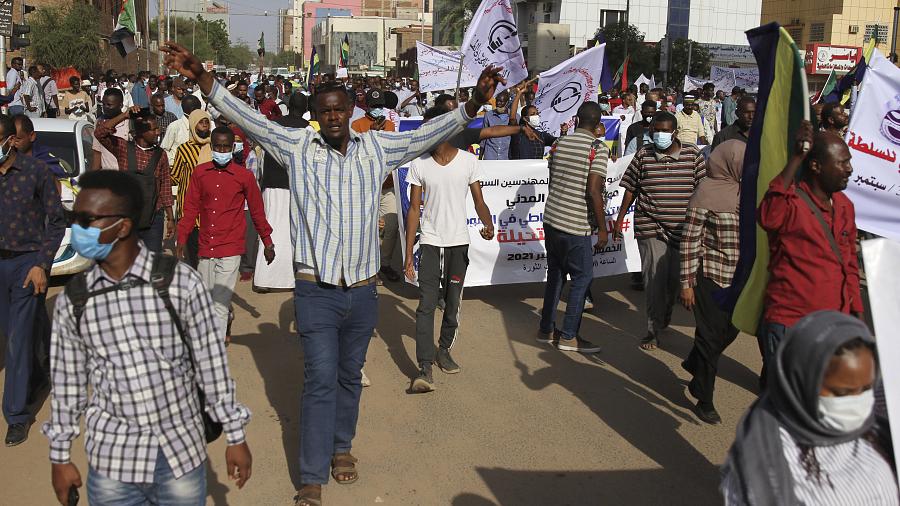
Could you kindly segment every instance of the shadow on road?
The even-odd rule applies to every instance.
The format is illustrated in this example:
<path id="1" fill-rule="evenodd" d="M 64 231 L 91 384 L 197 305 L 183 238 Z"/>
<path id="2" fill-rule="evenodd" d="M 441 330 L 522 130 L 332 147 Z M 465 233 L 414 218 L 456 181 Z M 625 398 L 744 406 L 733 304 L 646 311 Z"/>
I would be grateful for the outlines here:
<path id="1" fill-rule="evenodd" d="M 257 368 L 263 379 L 266 397 L 276 412 L 270 416 L 278 421 L 281 427 L 284 454 L 287 460 L 287 468 L 295 490 L 300 487 L 299 458 L 300 396 L 302 392 L 303 376 L 303 362 L 297 334 L 291 331 L 294 314 L 293 298 L 289 298 L 279 307 L 278 324 L 264 323 L 260 324 L 258 333 L 232 336 L 231 346 L 246 346 L 250 351 Z"/>
<path id="2" fill-rule="evenodd" d="M 228 502 L 227 499 L 228 487 L 221 482 L 208 459 L 207 460 L 206 464 L 207 482 L 207 496 L 212 500 L 212 504 L 216 506 L 227 506 Z"/>
<path id="3" fill-rule="evenodd" d="M 397 367 L 405 376 L 412 378 L 418 373 L 418 367 L 414 356 L 410 356 L 403 342 L 405 335 L 414 342 L 415 322 L 415 311 L 405 306 L 403 300 L 389 293 L 379 292 L 379 317 L 376 329 L 377 333 L 386 344 L 389 354 Z M 407 284 L 408 288 L 400 288 L 405 291 L 418 289 Z M 416 299 L 418 294 L 414 294 L 411 298 Z"/>

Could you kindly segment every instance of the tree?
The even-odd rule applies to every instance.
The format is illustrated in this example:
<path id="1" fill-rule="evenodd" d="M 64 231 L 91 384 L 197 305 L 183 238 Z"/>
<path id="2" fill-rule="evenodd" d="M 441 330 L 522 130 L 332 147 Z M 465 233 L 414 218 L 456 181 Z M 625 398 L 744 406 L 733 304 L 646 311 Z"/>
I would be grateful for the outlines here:
<path id="1" fill-rule="evenodd" d="M 275 67 L 301 66 L 300 62 L 301 58 L 299 54 L 293 51 L 283 51 L 271 56 L 267 55 L 267 60 L 270 66 Z"/>
<path id="2" fill-rule="evenodd" d="M 475 12 L 481 3 L 480 0 L 464 0 L 460 1 L 448 1 L 440 2 L 437 11 L 437 18 L 440 24 L 440 30 L 438 31 L 439 39 L 434 41 L 435 45 L 446 45 L 459 46 L 462 42 L 464 34 Z"/>
<path id="3" fill-rule="evenodd" d="M 30 36 L 32 42 L 33 54 L 38 55 L 39 60 L 55 67 L 73 66 L 80 70 L 97 69 L 100 63 L 100 22 L 99 13 L 91 4 L 76 2 L 67 5 L 40 7 L 30 17 L 29 23 L 32 29 Z"/>
<path id="4" fill-rule="evenodd" d="M 244 69 L 257 65 L 258 57 L 255 50 L 251 49 L 248 43 L 244 39 L 239 39 L 235 45 L 231 46 L 224 59 L 222 64 L 229 68 Z"/>
<path id="5" fill-rule="evenodd" d="M 658 63 L 658 54 L 654 56 L 654 50 L 644 42 L 644 34 L 638 30 L 636 26 L 623 22 L 615 23 L 597 29 L 593 41 L 589 41 L 589 47 L 593 46 L 598 37 L 603 36 L 606 42 L 606 49 L 605 53 L 610 69 L 614 74 L 626 57 L 626 46 L 629 59 L 628 70 L 629 81 L 632 81 L 642 74 L 649 76 L 657 71 Z"/>
<path id="6" fill-rule="evenodd" d="M 679 89 L 683 85 L 685 75 L 702 77 L 709 76 L 710 68 L 710 58 L 709 51 L 699 43 L 691 41 L 688 39 L 679 39 L 673 41 L 670 53 L 670 67 L 668 77 L 668 84 Z M 688 69 L 688 54 L 690 46 L 690 69 Z"/>

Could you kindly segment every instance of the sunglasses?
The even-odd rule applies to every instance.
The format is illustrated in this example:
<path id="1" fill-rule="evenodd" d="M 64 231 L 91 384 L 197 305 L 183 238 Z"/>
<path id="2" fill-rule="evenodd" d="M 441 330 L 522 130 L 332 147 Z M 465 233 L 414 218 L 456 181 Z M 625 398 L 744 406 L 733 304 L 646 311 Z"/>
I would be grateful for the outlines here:
<path id="1" fill-rule="evenodd" d="M 126 218 L 126 216 L 118 214 L 106 215 L 94 215 L 84 212 L 66 211 L 65 213 L 67 225 L 69 226 L 76 224 L 84 228 L 88 227 L 95 221 L 106 218 Z"/>

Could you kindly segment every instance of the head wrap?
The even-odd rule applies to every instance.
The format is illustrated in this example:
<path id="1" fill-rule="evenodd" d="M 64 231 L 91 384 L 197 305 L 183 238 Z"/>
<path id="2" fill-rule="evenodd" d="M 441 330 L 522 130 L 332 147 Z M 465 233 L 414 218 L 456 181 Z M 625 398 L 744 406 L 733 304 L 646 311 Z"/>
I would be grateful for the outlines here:
<path id="1" fill-rule="evenodd" d="M 688 208 L 700 208 L 715 212 L 724 212 L 737 213 L 739 208 L 740 185 L 746 142 L 740 140 L 732 139 L 719 144 L 712 152 L 707 163 L 707 173 L 705 178 L 701 180 L 688 204 Z"/>
<path id="2" fill-rule="evenodd" d="M 205 111 L 199 109 L 190 113 L 188 120 L 191 139 L 196 143 L 202 145 L 198 157 L 197 164 L 205 163 L 212 160 L 211 135 L 201 139 L 197 134 L 196 128 L 199 122 L 204 119 L 208 119 L 212 123 L 210 115 Z M 210 133 L 213 126 L 210 123 Z"/>

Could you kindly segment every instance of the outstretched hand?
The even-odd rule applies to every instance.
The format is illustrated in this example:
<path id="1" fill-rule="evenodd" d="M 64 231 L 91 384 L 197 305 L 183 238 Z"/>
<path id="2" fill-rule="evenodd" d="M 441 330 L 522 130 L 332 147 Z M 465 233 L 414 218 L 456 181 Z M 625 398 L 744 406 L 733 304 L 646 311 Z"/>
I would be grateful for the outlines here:
<path id="1" fill-rule="evenodd" d="M 181 74 L 188 79 L 197 80 L 205 71 L 202 62 L 192 53 L 184 47 L 172 41 L 167 41 L 160 50 L 165 53 L 164 63 L 170 69 Z"/>
<path id="2" fill-rule="evenodd" d="M 489 65 L 482 72 L 474 89 L 473 98 L 478 105 L 484 105 L 494 96 L 498 83 L 506 84 L 507 82 L 502 73 L 502 67 Z"/>

